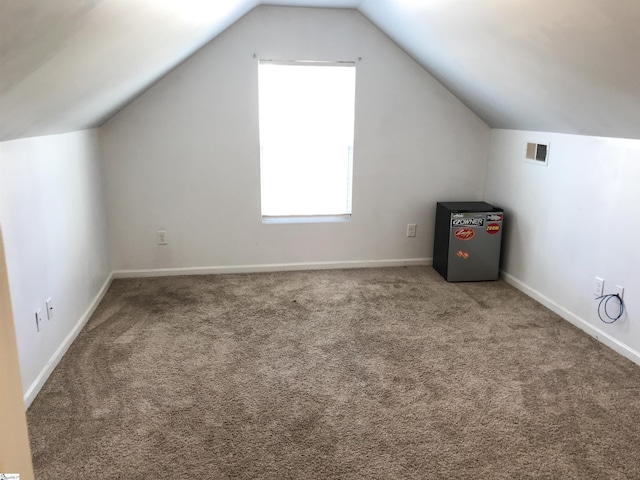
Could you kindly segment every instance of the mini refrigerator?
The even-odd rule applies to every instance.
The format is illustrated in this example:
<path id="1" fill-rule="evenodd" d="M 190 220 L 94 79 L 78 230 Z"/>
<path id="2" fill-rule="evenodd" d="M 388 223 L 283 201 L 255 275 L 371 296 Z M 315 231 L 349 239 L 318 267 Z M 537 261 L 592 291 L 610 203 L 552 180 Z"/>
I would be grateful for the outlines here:
<path id="1" fill-rule="evenodd" d="M 504 215 L 503 210 L 484 202 L 437 202 L 433 260 L 433 267 L 449 282 L 466 281 L 483 281 L 498 280 L 502 230 Z"/>

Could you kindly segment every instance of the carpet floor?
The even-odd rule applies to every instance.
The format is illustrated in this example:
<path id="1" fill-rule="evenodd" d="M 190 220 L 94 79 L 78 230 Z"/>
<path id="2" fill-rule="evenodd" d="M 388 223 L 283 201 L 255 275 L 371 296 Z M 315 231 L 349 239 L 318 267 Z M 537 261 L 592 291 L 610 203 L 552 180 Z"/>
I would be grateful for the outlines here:
<path id="1" fill-rule="evenodd" d="M 575 478 L 640 479 L 640 369 L 502 281 L 448 284 L 430 267 L 392 268 L 115 280 L 94 314 L 27 411 L 36 479 L 301 479 Z"/>

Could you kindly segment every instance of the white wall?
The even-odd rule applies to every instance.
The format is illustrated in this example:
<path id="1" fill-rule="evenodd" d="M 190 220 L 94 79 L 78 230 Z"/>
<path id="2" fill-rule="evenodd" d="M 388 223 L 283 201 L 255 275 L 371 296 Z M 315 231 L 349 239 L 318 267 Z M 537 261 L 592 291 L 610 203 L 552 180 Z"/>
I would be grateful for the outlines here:
<path id="1" fill-rule="evenodd" d="M 99 130 L 107 191 L 110 244 L 114 270 L 354 261 L 358 260 L 425 259 L 432 256 L 433 220 L 436 200 L 480 199 L 483 191 L 490 129 L 361 15 L 353 10 L 258 7 L 137 99 Z M 261 225 L 258 128 L 257 68 L 259 59 L 358 60 L 357 64 L 356 113 L 354 156 L 353 215 L 350 223 L 278 225 Z M 169 246 L 156 246 L 155 231 L 167 229 Z M 406 238 L 406 223 L 418 223 L 418 237 Z"/>
<path id="2" fill-rule="evenodd" d="M 500 130 L 493 130 L 485 199 L 505 208 L 507 212 L 505 229 L 503 269 L 510 281 L 569 320 L 640 364 L 640 249 L 637 242 L 640 237 L 640 140 L 631 140 Z M 606 325 L 599 320 L 593 293 L 595 276 L 604 277 L 606 293 L 612 293 L 615 285 L 624 286 L 627 315 L 614 324 Z M 549 165 L 545 167 L 523 161 L 526 142 L 550 142 Z"/>
<path id="3" fill-rule="evenodd" d="M 96 302 L 110 277 L 105 209 L 98 152 L 97 132 L 93 130 L 52 136 L 23 139 L 0 143 L 0 221 L 3 230 L 23 389 L 28 403 L 32 400 Z M 54 316 L 50 321 L 46 319 L 45 302 L 48 297 L 53 298 Z M 44 315 L 41 331 L 37 334 L 34 315 L 39 307 Z"/>

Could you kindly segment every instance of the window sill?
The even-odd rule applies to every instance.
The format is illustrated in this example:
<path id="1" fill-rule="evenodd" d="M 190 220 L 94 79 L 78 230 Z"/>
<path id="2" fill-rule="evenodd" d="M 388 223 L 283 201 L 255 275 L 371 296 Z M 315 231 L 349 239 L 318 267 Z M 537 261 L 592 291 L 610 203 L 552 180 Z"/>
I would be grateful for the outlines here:
<path id="1" fill-rule="evenodd" d="M 338 215 L 294 216 L 262 216 L 262 224 L 289 224 L 312 223 L 342 223 L 351 221 L 351 214 L 346 214 L 344 215 Z"/>

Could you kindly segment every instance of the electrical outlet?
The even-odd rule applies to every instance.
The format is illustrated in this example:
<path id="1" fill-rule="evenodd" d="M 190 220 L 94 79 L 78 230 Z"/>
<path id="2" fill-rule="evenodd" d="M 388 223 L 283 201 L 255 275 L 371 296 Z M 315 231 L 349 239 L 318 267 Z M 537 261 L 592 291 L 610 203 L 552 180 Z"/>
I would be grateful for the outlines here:
<path id="1" fill-rule="evenodd" d="M 604 292 L 604 279 L 603 279 L 599 277 L 595 277 L 594 292 L 593 292 L 595 296 L 602 296 Z"/>
<path id="2" fill-rule="evenodd" d="M 54 314 L 53 308 L 52 299 L 50 296 L 46 301 L 46 306 L 47 316 L 48 320 L 51 320 L 53 318 Z"/>
<path id="3" fill-rule="evenodd" d="M 166 245 L 168 244 L 167 237 L 167 231 L 165 230 L 158 230 L 157 233 L 157 244 L 160 245 Z"/>
<path id="4" fill-rule="evenodd" d="M 416 229 L 417 225 L 415 224 L 408 224 L 407 227 L 407 237 L 415 237 L 416 235 Z"/>
<path id="5" fill-rule="evenodd" d="M 41 309 L 38 309 L 35 313 L 36 327 L 38 332 L 40 331 L 40 327 L 43 319 L 42 317 L 42 313 Z"/>
<path id="6" fill-rule="evenodd" d="M 617 285 L 615 287 L 615 293 L 621 298 L 619 299 L 623 299 L 624 295 L 624 287 Z"/>

